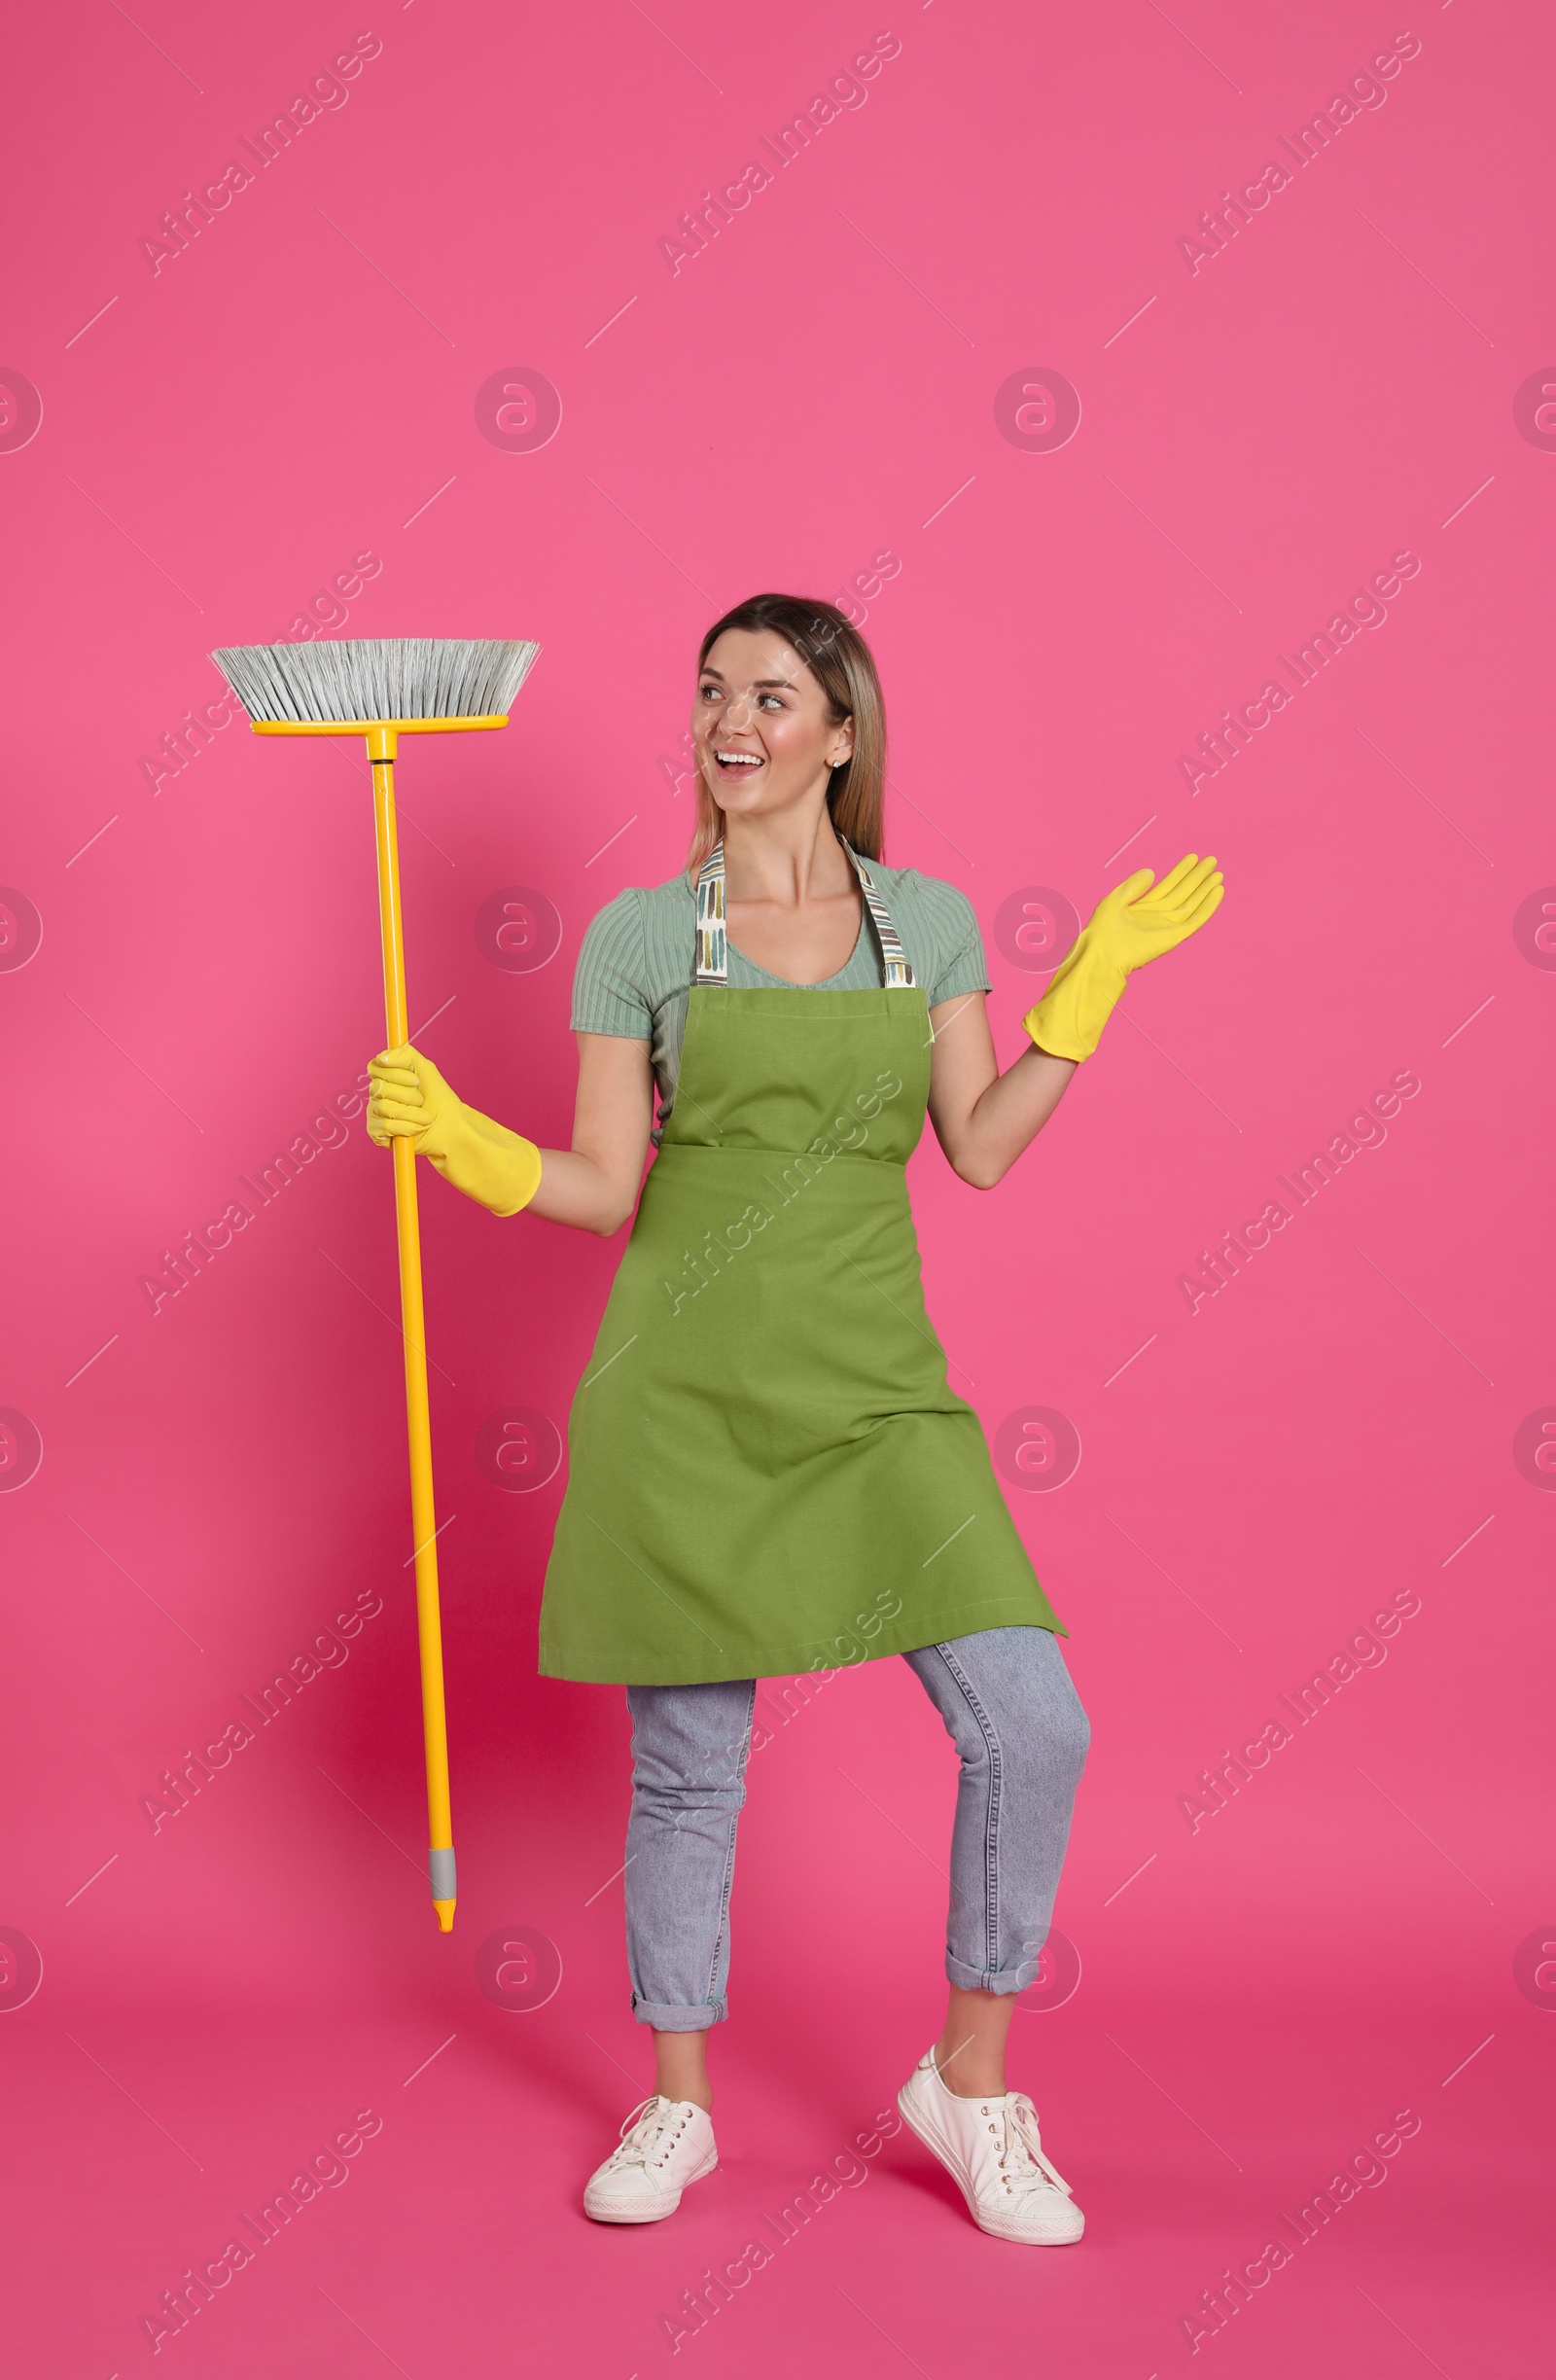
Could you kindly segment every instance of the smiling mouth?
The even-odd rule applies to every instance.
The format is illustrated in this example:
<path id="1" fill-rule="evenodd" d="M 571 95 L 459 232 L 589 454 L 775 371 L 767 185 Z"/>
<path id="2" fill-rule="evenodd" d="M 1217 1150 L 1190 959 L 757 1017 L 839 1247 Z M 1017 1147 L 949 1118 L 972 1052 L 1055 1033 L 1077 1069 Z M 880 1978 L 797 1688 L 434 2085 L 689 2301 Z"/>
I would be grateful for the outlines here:
<path id="1" fill-rule="evenodd" d="M 709 755 L 719 775 L 727 781 L 752 778 L 764 766 L 764 756 L 745 753 L 735 748 L 715 749 Z"/>

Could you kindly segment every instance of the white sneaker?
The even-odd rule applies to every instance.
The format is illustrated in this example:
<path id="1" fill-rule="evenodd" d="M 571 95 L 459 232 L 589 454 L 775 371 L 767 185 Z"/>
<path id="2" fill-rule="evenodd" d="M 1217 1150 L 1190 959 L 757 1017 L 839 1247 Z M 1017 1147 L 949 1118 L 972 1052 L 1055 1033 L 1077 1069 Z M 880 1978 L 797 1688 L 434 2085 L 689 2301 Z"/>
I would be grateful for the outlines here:
<path id="1" fill-rule="evenodd" d="M 718 2163 L 710 2114 L 694 2103 L 673 2101 L 652 2094 L 622 2123 L 620 2144 L 590 2178 L 584 2195 L 584 2212 L 595 2220 L 624 2223 L 649 2222 L 663 2219 L 676 2210 L 685 2187 L 712 2172 Z"/>
<path id="2" fill-rule="evenodd" d="M 939 2159 L 960 2185 L 974 2221 L 986 2232 L 1008 2241 L 1040 2245 L 1071 2244 L 1081 2237 L 1085 2221 L 1065 2182 L 1042 2149 L 1036 2110 L 1030 2097 L 1017 2091 L 986 2099 L 970 2099 L 951 2092 L 938 2072 L 932 2046 L 898 2095 L 898 2106 L 912 2131 Z"/>

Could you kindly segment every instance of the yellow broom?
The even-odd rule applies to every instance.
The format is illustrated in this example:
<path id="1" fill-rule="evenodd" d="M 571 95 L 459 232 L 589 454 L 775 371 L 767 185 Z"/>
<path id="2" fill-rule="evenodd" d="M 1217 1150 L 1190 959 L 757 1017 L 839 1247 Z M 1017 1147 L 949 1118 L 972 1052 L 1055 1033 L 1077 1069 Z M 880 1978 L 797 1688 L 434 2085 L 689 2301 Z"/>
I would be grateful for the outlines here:
<path id="1" fill-rule="evenodd" d="M 260 735 L 364 733 L 372 773 L 387 1047 L 403 1045 L 408 1034 L 393 775 L 399 734 L 489 729 L 506 727 L 510 706 L 541 648 L 531 641 L 438 639 L 332 640 L 220 650 L 212 655 Z M 430 1426 L 414 1151 L 408 1138 L 396 1137 L 393 1146 L 429 1831 L 429 1879 L 439 1927 L 451 1931 L 456 1901 L 455 1857 L 452 1842 Z"/>

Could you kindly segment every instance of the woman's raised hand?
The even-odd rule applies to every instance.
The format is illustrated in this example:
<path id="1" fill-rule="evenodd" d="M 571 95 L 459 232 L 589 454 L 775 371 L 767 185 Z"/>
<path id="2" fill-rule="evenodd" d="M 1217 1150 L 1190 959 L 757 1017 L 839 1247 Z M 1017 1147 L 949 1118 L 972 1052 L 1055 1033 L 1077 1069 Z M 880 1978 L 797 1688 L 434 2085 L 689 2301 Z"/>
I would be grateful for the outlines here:
<path id="1" fill-rule="evenodd" d="M 1022 1021 L 1032 1041 L 1045 1052 L 1078 1061 L 1093 1054 L 1107 1021 L 1133 972 L 1187 939 L 1208 921 L 1223 898 L 1224 882 L 1215 858 L 1189 854 L 1180 861 L 1158 884 L 1151 870 L 1143 868 L 1105 897 L 1052 977 L 1046 994 Z"/>
<path id="2" fill-rule="evenodd" d="M 1185 857 L 1157 883 L 1150 869 L 1142 869 L 1108 895 L 1098 906 L 1086 929 L 1114 958 L 1125 976 L 1182 941 L 1207 922 L 1223 898 L 1223 879 L 1214 856 L 1201 859 L 1191 854 Z"/>

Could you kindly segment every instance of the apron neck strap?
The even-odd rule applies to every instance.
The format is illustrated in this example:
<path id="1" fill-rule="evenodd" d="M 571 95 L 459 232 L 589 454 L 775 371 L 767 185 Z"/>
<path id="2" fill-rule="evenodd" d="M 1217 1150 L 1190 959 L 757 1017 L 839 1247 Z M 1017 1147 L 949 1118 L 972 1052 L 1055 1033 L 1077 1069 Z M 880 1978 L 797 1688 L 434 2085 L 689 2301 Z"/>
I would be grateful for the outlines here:
<path id="1" fill-rule="evenodd" d="M 695 984 L 723 987 L 727 981 L 727 941 L 725 926 L 725 877 L 724 844 L 722 836 L 699 870 L 696 892 Z M 912 988 L 916 980 L 892 918 L 862 857 L 839 835 L 856 871 L 879 944 L 885 988 Z"/>

